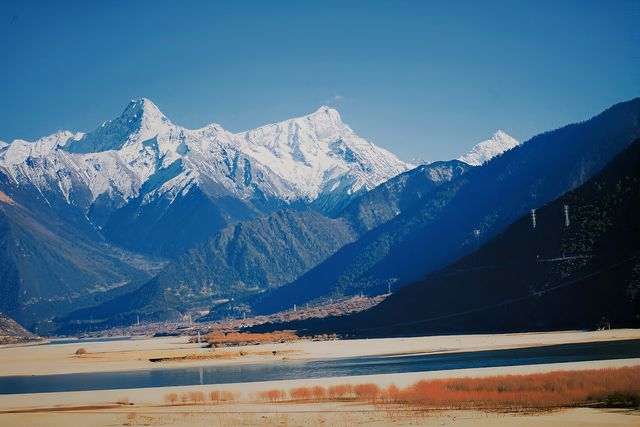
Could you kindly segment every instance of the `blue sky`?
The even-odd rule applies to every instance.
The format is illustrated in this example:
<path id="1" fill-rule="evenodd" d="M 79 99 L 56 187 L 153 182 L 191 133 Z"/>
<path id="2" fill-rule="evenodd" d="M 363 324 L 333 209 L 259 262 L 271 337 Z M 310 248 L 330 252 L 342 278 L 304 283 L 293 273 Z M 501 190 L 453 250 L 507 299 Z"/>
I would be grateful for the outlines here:
<path id="1" fill-rule="evenodd" d="M 86 131 L 119 114 L 131 98 L 150 97 L 174 123 L 193 128 L 215 121 L 233 132 L 312 112 L 321 104 L 333 105 L 356 132 L 404 158 L 420 157 L 432 160 L 454 158 L 500 128 L 522 141 L 542 131 L 587 118 L 617 102 L 640 96 L 640 1 L 329 1 L 230 1 L 222 2 L 116 1 L 0 1 L 0 140 L 33 139 L 61 129 Z"/>

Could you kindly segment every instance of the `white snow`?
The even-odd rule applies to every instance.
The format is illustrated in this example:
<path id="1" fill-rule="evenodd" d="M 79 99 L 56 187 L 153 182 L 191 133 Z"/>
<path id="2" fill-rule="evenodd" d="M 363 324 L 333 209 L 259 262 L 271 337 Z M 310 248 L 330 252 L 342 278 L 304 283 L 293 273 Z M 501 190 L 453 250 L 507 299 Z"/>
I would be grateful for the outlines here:
<path id="1" fill-rule="evenodd" d="M 491 139 L 481 142 L 474 146 L 469 152 L 457 159 L 473 166 L 480 166 L 494 157 L 519 145 L 520 143 L 502 130 L 499 130 L 492 135 Z"/>
<path id="2" fill-rule="evenodd" d="M 298 200 L 312 201 L 329 193 L 342 191 L 341 197 L 346 197 L 362 189 L 369 189 L 411 167 L 391 153 L 361 138 L 343 122 L 335 109 L 323 105 L 312 114 L 238 133 L 230 133 L 215 123 L 194 131 L 175 125 L 149 100 L 145 98 L 131 102 L 120 116 L 106 122 L 93 131 L 86 133 L 59 132 L 32 142 L 16 140 L 7 146 L 0 145 L 0 165 L 19 183 L 31 183 L 41 191 L 60 191 L 70 204 L 73 191 L 92 195 L 83 208 L 88 209 L 99 196 L 106 195 L 116 206 L 142 194 L 144 203 L 151 203 L 160 196 L 172 199 L 197 185 L 213 196 L 225 194 L 249 199 L 258 191 L 269 197 L 291 202 Z"/>

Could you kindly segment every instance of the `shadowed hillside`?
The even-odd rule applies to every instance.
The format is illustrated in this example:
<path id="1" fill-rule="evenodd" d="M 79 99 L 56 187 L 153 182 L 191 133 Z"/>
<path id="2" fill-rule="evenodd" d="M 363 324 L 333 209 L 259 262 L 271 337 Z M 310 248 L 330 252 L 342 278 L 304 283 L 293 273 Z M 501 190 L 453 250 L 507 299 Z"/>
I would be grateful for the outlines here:
<path id="1" fill-rule="evenodd" d="M 331 331 L 368 336 L 381 335 L 492 332 L 581 328 L 640 327 L 640 139 L 632 145 L 619 155 L 600 173 L 579 188 L 564 195 L 535 211 L 537 227 L 533 228 L 531 215 L 525 215 L 473 254 L 399 291 L 377 306 L 363 313 L 347 317 L 278 326 L 278 328 L 302 328 L 313 332 Z M 564 211 L 565 204 L 568 208 L 568 225 Z"/>
<path id="2" fill-rule="evenodd" d="M 640 98 L 616 105 L 587 121 L 544 133 L 441 186 L 429 197 L 420 200 L 393 219 L 372 230 L 355 242 L 348 245 L 289 285 L 275 290 L 256 306 L 258 312 L 271 312 L 328 295 L 351 295 L 362 291 L 372 294 L 385 293 L 389 284 L 396 289 L 417 280 L 473 251 L 481 244 L 494 237 L 530 209 L 544 204 L 587 181 L 640 135 Z"/>

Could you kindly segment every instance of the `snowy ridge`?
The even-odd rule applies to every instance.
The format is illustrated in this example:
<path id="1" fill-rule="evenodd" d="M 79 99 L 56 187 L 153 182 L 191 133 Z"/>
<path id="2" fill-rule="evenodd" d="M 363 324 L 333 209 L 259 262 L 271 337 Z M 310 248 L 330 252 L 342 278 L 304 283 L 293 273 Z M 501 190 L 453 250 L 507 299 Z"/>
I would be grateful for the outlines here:
<path id="1" fill-rule="evenodd" d="M 408 169 L 410 165 L 400 160 L 391 153 L 359 137 L 343 122 L 336 110 L 323 106 L 312 114 L 238 133 L 230 133 L 215 123 L 194 131 L 175 125 L 148 99 L 132 100 L 121 115 L 86 133 L 59 132 L 32 142 L 16 140 L 9 144 L 0 144 L 0 165 L 18 184 L 32 184 L 41 192 L 60 192 L 68 202 L 88 210 L 96 200 L 107 198 L 114 208 L 124 205 L 130 199 L 142 196 L 143 203 L 150 203 L 159 198 L 168 198 L 170 202 L 179 194 L 185 194 L 196 185 L 212 197 L 231 195 L 243 199 L 250 199 L 257 195 L 290 203 L 300 200 L 311 202 L 330 193 L 332 198 L 341 199 L 363 189 L 369 189 Z"/>
<path id="2" fill-rule="evenodd" d="M 260 163 L 269 167 L 275 174 L 293 185 L 295 192 L 310 201 L 318 198 L 321 194 L 334 191 L 346 184 L 350 195 L 363 188 L 367 190 L 408 169 L 409 165 L 401 161 L 388 151 L 378 147 L 360 137 L 342 121 L 338 111 L 323 105 L 315 112 L 309 115 L 262 127 L 239 134 L 243 144 L 241 148 L 243 152 Z"/>
<path id="3" fill-rule="evenodd" d="M 490 160 L 492 158 L 521 144 L 515 139 L 503 131 L 497 130 L 489 140 L 483 141 L 474 146 L 470 151 L 457 159 L 473 166 L 479 166 Z"/>

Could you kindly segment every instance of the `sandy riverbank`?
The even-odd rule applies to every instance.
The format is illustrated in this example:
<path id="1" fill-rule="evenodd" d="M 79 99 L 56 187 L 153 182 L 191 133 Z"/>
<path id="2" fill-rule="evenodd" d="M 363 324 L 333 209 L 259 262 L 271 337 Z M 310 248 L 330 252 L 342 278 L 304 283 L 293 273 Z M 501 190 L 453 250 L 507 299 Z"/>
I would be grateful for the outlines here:
<path id="1" fill-rule="evenodd" d="M 576 408 L 548 412 L 521 414 L 457 410 L 451 411 L 434 411 L 388 410 L 370 405 L 337 403 L 329 404 L 280 405 L 276 408 L 264 405 L 235 405 L 219 409 L 188 406 L 172 408 L 135 408 L 119 410 L 96 410 L 65 412 L 22 414 L 0 414 L 0 424 L 7 426 L 50 427 L 91 426 L 101 427 L 114 426 L 218 427 L 237 426 L 325 426 L 340 427 L 367 426 L 371 427 L 424 425 L 428 426 L 529 427 L 592 427 L 637 426 L 640 422 L 640 415 L 637 410 Z"/>
<path id="2" fill-rule="evenodd" d="M 254 400 L 258 392 L 273 389 L 287 390 L 302 386 L 374 383 L 386 388 L 391 384 L 403 387 L 424 379 L 474 377 L 630 366 L 640 366 L 640 354 L 638 359 L 628 359 L 437 371 L 428 372 L 214 385 L 11 395 L 0 395 L 0 425 L 51 426 L 88 425 L 163 425 L 167 426 L 218 425 L 328 425 L 337 426 L 360 425 L 424 425 L 537 426 L 640 425 L 640 411 L 585 408 L 578 408 L 525 415 L 476 411 L 416 411 L 410 408 L 406 411 L 359 402 L 265 403 Z M 196 365 L 207 365 L 281 360 L 283 354 L 290 358 L 307 359 L 405 353 L 423 353 L 469 351 L 640 338 L 640 330 L 615 330 L 609 331 L 427 337 L 318 342 L 300 341 L 291 343 L 216 349 L 219 358 L 203 361 L 152 363 L 147 360 L 153 357 L 171 357 L 210 351 L 176 337 L 107 342 L 76 343 L 44 346 L 9 347 L 0 349 L 0 375 L 14 375 L 112 371 Z M 200 390 L 207 395 L 212 390 L 232 392 L 237 398 L 234 403 L 195 405 L 165 405 L 165 396 L 169 393 L 182 394 Z M 72 354 L 81 345 L 90 352 L 88 356 L 76 357 Z M 6 413 L 15 410 L 31 412 Z M 128 400 L 128 405 L 117 404 Z"/>
<path id="3" fill-rule="evenodd" d="M 477 377 L 500 375 L 541 373 L 568 370 L 581 370 L 635 366 L 640 366 L 640 358 L 531 365 L 480 368 L 389 374 L 352 376 L 325 378 L 225 384 L 126 389 L 72 392 L 21 394 L 0 395 L 0 410 L 35 408 L 64 406 L 112 404 L 124 398 L 137 405 L 154 405 L 163 403 L 166 394 L 174 392 L 179 394 L 200 391 L 208 394 L 211 390 L 228 391 L 234 393 L 239 400 L 252 400 L 253 394 L 272 389 L 287 390 L 299 386 L 312 387 L 318 384 L 325 387 L 348 383 L 358 384 L 367 383 L 375 383 L 382 387 L 387 387 L 392 384 L 402 387 L 407 386 L 421 380 L 448 378 Z"/>
<path id="4" fill-rule="evenodd" d="M 459 410 L 418 410 L 412 407 L 344 401 L 310 402 L 295 403 L 289 402 L 267 403 L 255 400 L 259 392 L 273 389 L 290 390 L 294 387 L 328 386 L 349 383 L 355 384 L 374 383 L 384 388 L 393 383 L 401 387 L 423 380 L 443 378 L 476 377 L 510 374 L 519 374 L 632 366 L 640 366 L 640 358 L 591 362 L 580 362 L 525 366 L 472 369 L 365 376 L 234 384 L 56 393 L 46 393 L 15 395 L 0 395 L 0 425 L 45 426 L 89 425 L 94 426 L 131 425 L 201 426 L 246 425 L 265 426 L 269 425 L 296 426 L 330 425 L 335 426 L 367 425 L 371 426 L 404 425 L 506 426 L 510 425 L 537 426 L 631 426 L 640 423 L 640 411 L 587 408 L 577 408 L 549 411 L 518 413 Z M 165 405 L 165 398 L 169 393 L 184 394 L 200 391 L 207 396 L 211 390 L 231 393 L 236 401 L 223 403 Z"/>
<path id="5" fill-rule="evenodd" d="M 60 374 L 65 373 L 101 372 L 166 368 L 181 366 L 205 366 L 244 363 L 277 362 L 285 358 L 290 360 L 307 359 L 318 359 L 406 353 L 421 354 L 502 349 L 573 343 L 595 342 L 628 339 L 640 339 L 640 329 L 622 329 L 618 330 L 584 332 L 578 331 L 514 334 L 484 335 L 464 335 L 361 340 L 315 341 L 304 340 L 288 343 L 209 349 L 197 344 L 189 344 L 187 337 L 177 337 L 138 339 L 119 341 L 78 343 L 0 348 L 0 376 Z M 201 358 L 198 360 L 175 360 L 167 362 L 154 363 L 149 359 L 166 358 L 178 359 L 185 356 Z M 75 357 L 74 352 L 81 347 L 85 348 L 89 354 Z"/>

